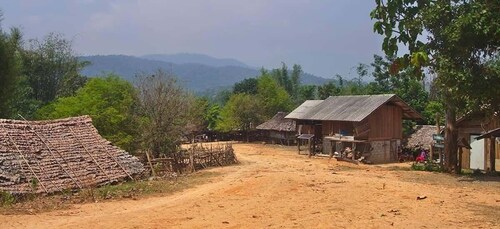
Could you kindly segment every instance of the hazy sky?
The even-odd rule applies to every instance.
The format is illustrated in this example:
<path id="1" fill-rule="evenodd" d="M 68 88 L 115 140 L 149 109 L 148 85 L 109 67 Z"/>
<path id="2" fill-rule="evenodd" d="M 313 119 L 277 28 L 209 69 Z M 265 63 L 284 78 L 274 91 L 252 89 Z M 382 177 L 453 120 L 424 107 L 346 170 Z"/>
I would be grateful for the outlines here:
<path id="1" fill-rule="evenodd" d="M 60 32 L 73 41 L 75 49 L 79 55 L 114 54 L 139 55 L 157 53 L 200 53 L 222 58 L 235 58 L 251 66 L 272 68 L 280 66 L 280 62 L 301 64 L 305 71 L 328 78 L 338 73 L 346 76 L 355 74 L 351 68 L 360 62 L 371 63 L 373 54 L 381 54 L 381 43 L 382 37 L 372 32 L 372 22 L 368 14 L 375 5 L 374 0 L 108 0 L 0 0 L 0 8 L 5 16 L 2 25 L 4 29 L 13 26 L 21 27 L 25 38 L 40 38 L 50 32 Z"/>

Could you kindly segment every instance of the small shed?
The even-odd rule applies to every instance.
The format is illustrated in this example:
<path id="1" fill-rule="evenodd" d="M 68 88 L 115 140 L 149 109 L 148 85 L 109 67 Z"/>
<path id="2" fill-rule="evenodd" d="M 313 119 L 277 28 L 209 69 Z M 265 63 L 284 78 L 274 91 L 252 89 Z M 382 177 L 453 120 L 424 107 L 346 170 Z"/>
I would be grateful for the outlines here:
<path id="1" fill-rule="evenodd" d="M 50 193 L 68 190 L 99 186 L 112 183 L 129 178 L 133 179 L 134 175 L 141 174 L 144 170 L 142 163 L 135 157 L 115 146 L 99 135 L 92 123 L 90 116 L 82 116 L 63 119 L 46 121 L 27 121 L 0 119 L 0 190 L 15 194 L 32 193 Z"/>
<path id="2" fill-rule="evenodd" d="M 326 154 L 332 154 L 336 151 L 345 147 L 347 143 L 345 139 L 352 139 L 348 147 L 354 150 L 364 150 L 371 163 L 382 163 L 396 161 L 401 144 L 402 136 L 402 120 L 405 119 L 417 120 L 423 117 L 395 94 L 384 94 L 381 95 L 331 96 L 324 100 L 315 100 L 307 101 L 290 113 L 286 118 L 295 119 L 299 133 L 315 134 L 315 143 L 322 144 L 322 152 Z M 338 141 L 334 139 L 342 139 Z"/>
<path id="3" fill-rule="evenodd" d="M 290 145 L 291 142 L 294 142 L 296 134 L 296 125 L 294 120 L 290 119 L 285 119 L 285 116 L 289 113 L 283 112 L 279 112 L 269 120 L 257 126 L 256 129 L 264 132 L 265 137 L 274 144 L 278 142 L 281 144 L 285 144 Z"/>

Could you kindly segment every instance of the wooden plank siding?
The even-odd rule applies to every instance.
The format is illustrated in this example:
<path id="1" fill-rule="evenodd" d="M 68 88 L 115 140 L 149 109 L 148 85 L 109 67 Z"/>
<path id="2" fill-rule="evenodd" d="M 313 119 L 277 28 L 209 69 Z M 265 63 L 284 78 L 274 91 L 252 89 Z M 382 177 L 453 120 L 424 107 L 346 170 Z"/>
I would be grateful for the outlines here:
<path id="1" fill-rule="evenodd" d="M 353 122 L 341 121 L 323 121 L 322 123 L 323 127 L 322 128 L 322 132 L 323 136 L 332 136 L 336 134 L 341 134 L 342 132 L 344 136 L 352 136 L 353 134 L 354 125 Z"/>
<path id="2" fill-rule="evenodd" d="M 369 123 L 370 129 L 368 136 L 368 140 L 383 140 L 398 139 L 402 139 L 402 122 L 403 112 L 401 108 L 397 106 L 387 104 L 380 107 L 367 117 Z"/>
<path id="3" fill-rule="evenodd" d="M 489 119 L 491 120 L 486 121 L 481 117 L 472 117 L 461 121 L 457 124 L 458 134 L 459 139 L 464 138 L 470 145 L 470 135 L 479 135 L 490 130 L 500 127 L 500 117 Z M 461 166 L 462 168 L 466 169 L 470 168 L 470 150 L 466 148 L 463 148 Z M 489 168 L 489 164 L 490 138 L 484 140 L 485 158 L 485 168 Z M 496 159 L 500 159 L 500 145 L 497 141 L 495 151 L 496 155 Z"/>

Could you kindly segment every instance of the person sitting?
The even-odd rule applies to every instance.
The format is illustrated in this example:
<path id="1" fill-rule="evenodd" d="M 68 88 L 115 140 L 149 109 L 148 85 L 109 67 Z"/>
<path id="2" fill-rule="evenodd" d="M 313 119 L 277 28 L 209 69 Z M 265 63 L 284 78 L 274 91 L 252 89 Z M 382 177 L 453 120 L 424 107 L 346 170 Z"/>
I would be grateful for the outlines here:
<path id="1" fill-rule="evenodd" d="M 416 159 L 416 162 L 424 162 L 426 159 L 426 154 L 425 150 L 422 150 L 420 154 Z"/>

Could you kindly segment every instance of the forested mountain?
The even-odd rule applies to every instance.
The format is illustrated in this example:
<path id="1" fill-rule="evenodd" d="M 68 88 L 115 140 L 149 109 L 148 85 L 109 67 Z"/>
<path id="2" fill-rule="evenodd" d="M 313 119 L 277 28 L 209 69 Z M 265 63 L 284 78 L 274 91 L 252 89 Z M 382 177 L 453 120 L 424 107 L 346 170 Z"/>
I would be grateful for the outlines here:
<path id="1" fill-rule="evenodd" d="M 115 73 L 134 83 L 134 77 L 139 73 L 150 73 L 160 69 L 175 75 L 183 86 L 191 90 L 198 92 L 221 87 L 231 86 L 244 79 L 259 76 L 261 71 L 253 68 L 240 66 L 212 66 L 196 63 L 190 63 L 178 64 L 174 63 L 131 56 L 121 55 L 106 55 L 104 56 L 98 55 L 96 56 L 86 56 L 78 57 L 82 60 L 91 62 L 91 64 L 83 69 L 81 73 L 87 76 L 96 76 L 111 72 Z M 305 73 L 302 76 L 302 83 L 307 84 L 321 85 L 329 80 Z"/>
<path id="2" fill-rule="evenodd" d="M 184 53 L 180 53 L 178 54 L 153 54 L 141 56 L 143 59 L 162 61 L 177 64 L 188 64 L 192 63 L 201 64 L 214 67 L 235 66 L 243 67 L 247 68 L 251 68 L 251 67 L 242 62 L 235 59 L 227 58 L 217 58 L 202 54 Z"/>

